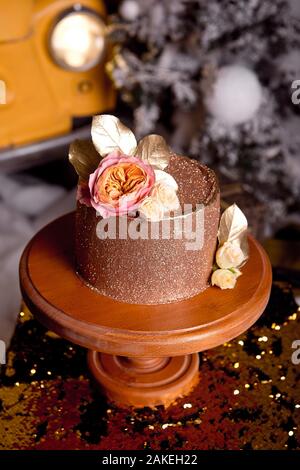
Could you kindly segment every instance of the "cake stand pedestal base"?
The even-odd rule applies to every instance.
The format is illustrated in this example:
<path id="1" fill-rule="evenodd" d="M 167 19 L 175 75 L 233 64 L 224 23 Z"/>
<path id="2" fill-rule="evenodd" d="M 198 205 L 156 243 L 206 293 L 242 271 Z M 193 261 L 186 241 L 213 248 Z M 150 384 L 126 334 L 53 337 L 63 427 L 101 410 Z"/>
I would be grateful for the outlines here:
<path id="1" fill-rule="evenodd" d="M 33 238 L 24 251 L 20 264 L 20 284 L 24 300 L 31 311 L 46 327 L 61 336 L 88 349 L 88 362 L 93 375 L 109 398 L 119 404 L 141 407 L 145 406 L 168 405 L 189 392 L 198 382 L 198 352 L 215 347 L 234 338 L 249 328 L 263 312 L 269 298 L 271 285 L 271 267 L 267 255 L 257 241 L 249 236 L 250 259 L 242 269 L 243 275 L 239 278 L 236 287 L 231 290 L 221 290 L 216 287 L 210 287 L 200 294 L 185 300 L 168 304 L 146 305 L 129 304 L 101 295 L 88 287 L 76 274 L 74 264 L 74 248 L 71 242 L 74 238 L 74 212 L 56 220 L 44 228 Z"/>
<path id="2" fill-rule="evenodd" d="M 199 378 L 199 359 L 198 354 L 162 358 L 138 357 L 129 358 L 129 357 L 110 355 L 93 351 L 89 351 L 88 356 L 88 362 L 90 370 L 109 400 L 121 405 L 139 407 L 147 406 L 152 407 L 163 404 L 168 406 L 179 397 L 187 395 L 198 382 Z"/>

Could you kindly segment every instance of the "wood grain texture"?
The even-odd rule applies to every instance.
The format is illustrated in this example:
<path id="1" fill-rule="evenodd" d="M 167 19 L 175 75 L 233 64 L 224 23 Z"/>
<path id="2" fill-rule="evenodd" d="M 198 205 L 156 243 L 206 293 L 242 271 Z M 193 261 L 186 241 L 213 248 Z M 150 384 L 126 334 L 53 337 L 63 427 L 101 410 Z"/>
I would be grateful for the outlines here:
<path id="1" fill-rule="evenodd" d="M 160 405 L 169 406 L 179 397 L 187 395 L 197 384 L 199 380 L 199 358 L 198 354 L 187 355 L 170 358 L 142 358 L 132 359 L 121 356 L 108 355 L 94 351 L 89 351 L 88 356 L 88 365 L 94 377 L 99 384 L 109 400 L 121 405 L 139 407 L 154 407 Z"/>
<path id="2" fill-rule="evenodd" d="M 221 290 L 216 287 L 211 287 L 199 295 L 184 301 L 161 305 L 136 305 L 123 303 L 101 295 L 87 287 L 74 271 L 73 255 L 74 223 L 74 212 L 58 219 L 41 230 L 32 240 L 23 253 L 20 265 L 20 283 L 24 299 L 30 309 L 45 326 L 71 341 L 93 350 L 130 357 L 139 356 L 163 357 L 189 354 L 214 347 L 237 336 L 250 327 L 262 313 L 268 301 L 271 285 L 271 268 L 269 260 L 259 243 L 249 236 L 250 259 L 242 269 L 243 275 L 238 279 L 236 287 L 232 290 Z"/>

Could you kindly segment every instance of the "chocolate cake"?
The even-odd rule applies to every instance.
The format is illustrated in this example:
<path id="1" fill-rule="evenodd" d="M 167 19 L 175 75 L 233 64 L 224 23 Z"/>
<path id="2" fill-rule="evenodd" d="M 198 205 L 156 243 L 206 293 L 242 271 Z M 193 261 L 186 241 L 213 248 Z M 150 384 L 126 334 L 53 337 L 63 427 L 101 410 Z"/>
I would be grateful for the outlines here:
<path id="1" fill-rule="evenodd" d="M 158 170 L 161 159 L 156 161 L 149 158 L 142 168 L 137 157 L 129 157 L 120 152 L 105 156 L 99 166 L 89 178 L 88 182 L 80 180 L 76 215 L 75 252 L 76 271 L 84 282 L 99 293 L 124 302 L 142 304 L 156 304 L 174 302 L 189 298 L 205 290 L 209 285 L 216 248 L 219 219 L 219 189 L 216 175 L 211 169 L 188 157 L 169 154 L 163 170 Z M 155 209 L 158 180 L 163 174 L 163 195 L 167 194 L 166 200 L 169 205 L 169 211 L 163 214 Z M 131 207 L 125 215 L 119 208 L 123 206 L 120 197 L 124 197 L 125 187 L 129 189 L 126 194 Z M 143 207 L 150 203 L 151 211 L 143 212 Z M 76 152 L 71 149 L 70 155 L 73 165 L 72 157 Z M 154 173 L 150 167 L 149 160 L 153 163 Z M 143 194 L 139 191 L 141 187 L 146 188 Z M 175 197 L 178 205 L 174 206 Z"/>

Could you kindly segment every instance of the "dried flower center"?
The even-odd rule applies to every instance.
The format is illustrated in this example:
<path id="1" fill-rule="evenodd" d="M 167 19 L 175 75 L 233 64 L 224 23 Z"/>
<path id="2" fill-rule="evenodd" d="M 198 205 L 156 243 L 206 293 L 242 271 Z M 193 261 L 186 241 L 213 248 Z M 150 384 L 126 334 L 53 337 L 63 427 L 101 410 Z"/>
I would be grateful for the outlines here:
<path id="1" fill-rule="evenodd" d="M 103 192 L 110 200 L 114 201 L 127 194 L 136 192 L 145 181 L 147 178 L 146 172 L 142 168 L 135 164 L 131 163 L 121 163 L 105 170 L 103 175 L 100 176 L 98 183 L 98 190 L 103 196 Z"/>

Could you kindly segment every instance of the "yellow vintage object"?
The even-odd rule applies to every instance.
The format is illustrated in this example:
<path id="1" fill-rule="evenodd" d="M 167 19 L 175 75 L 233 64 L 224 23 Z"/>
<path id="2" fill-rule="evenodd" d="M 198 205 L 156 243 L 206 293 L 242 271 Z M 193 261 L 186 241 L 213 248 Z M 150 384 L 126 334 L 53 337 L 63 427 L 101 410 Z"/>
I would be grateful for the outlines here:
<path id="1" fill-rule="evenodd" d="M 0 105 L 0 149 L 32 143 L 71 132 L 73 118 L 88 116 L 111 109 L 114 105 L 114 91 L 112 85 L 104 71 L 106 54 L 105 35 L 105 10 L 102 0 L 83 0 L 79 2 L 71 0 L 0 0 L 0 81 L 4 82 L 6 90 L 6 103 Z"/>

